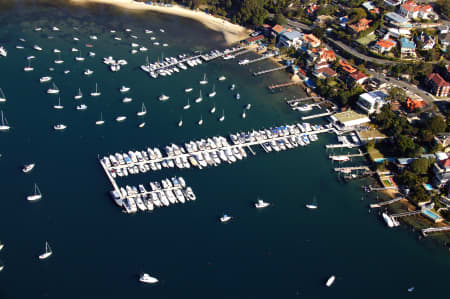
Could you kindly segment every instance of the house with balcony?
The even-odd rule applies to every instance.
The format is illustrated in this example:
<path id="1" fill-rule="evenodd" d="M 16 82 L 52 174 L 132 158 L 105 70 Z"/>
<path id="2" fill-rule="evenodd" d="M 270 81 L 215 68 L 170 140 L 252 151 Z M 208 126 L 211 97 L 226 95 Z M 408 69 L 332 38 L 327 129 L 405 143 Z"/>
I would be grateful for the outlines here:
<path id="1" fill-rule="evenodd" d="M 433 172 L 435 176 L 433 180 L 434 185 L 438 188 L 445 186 L 448 182 L 450 178 L 450 158 L 448 158 L 448 159 L 436 161 L 433 166 Z"/>
<path id="2" fill-rule="evenodd" d="M 379 90 L 375 90 L 370 92 L 361 94 L 358 99 L 356 103 L 359 108 L 368 114 L 378 113 L 380 111 L 381 107 L 385 105 L 386 103 L 385 99 L 388 95 L 383 91 Z"/>
<path id="3" fill-rule="evenodd" d="M 296 49 L 300 48 L 302 46 L 303 42 L 303 33 L 301 33 L 295 30 L 291 30 L 293 31 L 286 31 L 280 34 L 279 36 L 278 47 L 283 46 L 287 48 L 291 48 L 292 47 Z"/>
<path id="4" fill-rule="evenodd" d="M 354 84 L 358 84 L 362 85 L 363 84 L 367 81 L 369 77 L 365 74 L 358 70 L 357 71 L 352 73 L 348 74 L 348 79 Z"/>
<path id="5" fill-rule="evenodd" d="M 428 81 L 428 85 L 430 88 L 431 93 L 432 93 L 436 96 L 443 97 L 447 97 L 450 91 L 450 83 L 448 82 L 439 75 L 441 74 L 436 73 L 432 73 L 427 76 Z"/>
<path id="6" fill-rule="evenodd" d="M 321 43 L 320 39 L 319 39 L 313 34 L 304 34 L 303 36 L 303 40 L 307 48 L 314 48 L 319 47 Z"/>
<path id="7" fill-rule="evenodd" d="M 376 42 L 377 43 L 373 46 L 373 50 L 374 50 L 380 54 L 385 54 L 383 53 L 389 52 L 395 47 L 397 43 L 387 35 L 385 37 Z"/>
<path id="8" fill-rule="evenodd" d="M 415 58 L 416 56 L 416 50 L 415 52 L 416 47 L 415 43 L 412 41 L 406 38 L 402 38 L 401 37 L 400 42 L 401 58 Z"/>

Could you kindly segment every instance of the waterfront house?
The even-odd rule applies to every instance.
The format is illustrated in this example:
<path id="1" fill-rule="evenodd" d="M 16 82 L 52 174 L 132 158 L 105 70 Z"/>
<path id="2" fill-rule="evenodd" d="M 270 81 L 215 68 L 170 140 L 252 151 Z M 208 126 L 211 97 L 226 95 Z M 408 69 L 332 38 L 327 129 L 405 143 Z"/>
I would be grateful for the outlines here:
<path id="1" fill-rule="evenodd" d="M 428 86 L 430 87 L 431 93 L 432 93 L 437 96 L 442 97 L 447 97 L 450 91 L 450 83 L 449 83 L 442 78 L 438 73 L 432 73 L 427 76 L 428 82 Z"/>
<path id="2" fill-rule="evenodd" d="M 416 54 L 415 50 L 416 46 L 414 42 L 406 38 L 402 38 L 400 39 L 401 51 L 401 57 L 403 58 L 412 57 L 416 58 Z"/>
<path id="3" fill-rule="evenodd" d="M 293 48 L 297 49 L 301 47 L 303 42 L 303 33 L 301 33 L 295 30 L 291 30 L 293 31 L 286 31 L 280 34 L 279 36 L 278 47 L 283 46 L 287 48 L 293 47 Z"/>
<path id="4" fill-rule="evenodd" d="M 392 50 L 392 48 L 396 46 L 396 42 L 388 36 L 390 35 L 388 33 L 387 35 L 378 41 L 376 43 L 374 47 L 372 48 L 376 51 L 381 54 L 388 52 Z"/>
<path id="5" fill-rule="evenodd" d="M 313 34 L 304 34 L 303 36 L 303 40 L 307 48 L 315 48 L 320 46 L 321 41 Z"/>
<path id="6" fill-rule="evenodd" d="M 272 35 L 273 37 L 278 38 L 279 35 L 286 31 L 286 27 L 285 29 L 282 25 L 276 24 L 278 25 L 273 26 L 271 30 L 272 31 Z"/>
<path id="7" fill-rule="evenodd" d="M 375 90 L 370 92 L 361 94 L 358 99 L 356 103 L 358 107 L 368 114 L 377 113 L 380 111 L 381 107 L 385 105 L 386 103 L 385 99 L 388 95 L 383 91 L 379 90 Z"/>
<path id="8" fill-rule="evenodd" d="M 358 33 L 365 30 L 369 29 L 370 26 L 368 25 L 373 21 L 365 18 L 361 18 L 357 23 L 351 25 L 347 25 L 355 32 Z"/>
<path id="9" fill-rule="evenodd" d="M 365 74 L 358 70 L 357 71 L 349 74 L 348 75 L 349 80 L 354 84 L 359 84 L 361 85 L 365 83 L 369 77 Z"/>
<path id="10" fill-rule="evenodd" d="M 262 34 L 257 36 L 251 37 L 245 40 L 245 44 L 248 45 L 252 45 L 264 39 L 264 34 L 263 36 Z"/>
<path id="11" fill-rule="evenodd" d="M 447 184 L 449 179 L 450 179 L 450 158 L 448 158 L 448 159 L 436 161 L 433 166 L 433 172 L 435 176 L 433 181 L 435 186 L 438 188 L 442 187 Z"/>
<path id="12" fill-rule="evenodd" d="M 337 74 L 334 70 L 327 66 L 325 67 L 315 68 L 313 72 L 313 75 L 317 77 L 317 78 L 324 79 L 335 77 Z"/>

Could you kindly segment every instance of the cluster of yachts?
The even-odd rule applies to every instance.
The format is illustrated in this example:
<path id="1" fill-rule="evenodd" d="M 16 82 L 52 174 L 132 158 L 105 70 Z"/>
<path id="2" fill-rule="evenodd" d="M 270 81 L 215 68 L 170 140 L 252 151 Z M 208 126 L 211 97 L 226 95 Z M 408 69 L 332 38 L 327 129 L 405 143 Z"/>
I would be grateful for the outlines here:
<path id="1" fill-rule="evenodd" d="M 170 76 L 175 73 L 180 72 L 180 70 L 187 70 L 188 68 L 186 64 L 190 67 L 194 67 L 203 63 L 199 57 L 201 56 L 191 56 L 187 54 L 179 54 L 178 57 L 166 57 L 153 63 L 149 63 L 147 56 L 146 59 L 146 63 L 140 66 L 143 71 L 149 73 L 150 76 L 156 79 L 160 76 Z"/>
<path id="2" fill-rule="evenodd" d="M 143 184 L 139 184 L 138 187 L 126 185 L 126 186 L 120 188 L 120 192 L 115 190 L 111 192 L 111 194 L 116 204 L 124 208 L 125 213 L 136 213 L 138 210 L 143 211 L 152 211 L 156 207 L 163 207 L 178 203 L 184 203 L 187 201 L 196 201 L 196 196 L 190 187 L 186 187 L 186 183 L 182 177 L 173 177 L 170 179 L 163 179 L 161 183 L 157 181 L 148 183 L 151 189 L 147 190 Z"/>

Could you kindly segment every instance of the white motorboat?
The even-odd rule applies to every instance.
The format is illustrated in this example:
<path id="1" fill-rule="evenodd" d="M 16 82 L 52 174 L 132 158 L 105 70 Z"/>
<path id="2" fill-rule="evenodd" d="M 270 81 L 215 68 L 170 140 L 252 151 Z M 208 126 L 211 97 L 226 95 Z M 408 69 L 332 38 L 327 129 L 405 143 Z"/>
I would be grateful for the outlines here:
<path id="1" fill-rule="evenodd" d="M 198 124 L 200 127 L 203 123 L 203 121 L 202 116 L 198 122 Z"/>
<path id="2" fill-rule="evenodd" d="M 115 64 L 111 64 L 110 66 L 110 70 L 113 72 L 116 72 L 120 70 L 120 65 L 116 63 Z"/>
<path id="3" fill-rule="evenodd" d="M 34 49 L 38 51 L 42 51 L 42 48 L 39 46 L 35 44 L 33 47 Z"/>
<path id="4" fill-rule="evenodd" d="M 45 76 L 40 78 L 40 83 L 43 83 L 48 82 L 52 80 L 52 77 L 48 76 Z M 1 97 L 0 100 L 1 102 Z"/>
<path id="5" fill-rule="evenodd" d="M 58 28 L 59 27 L 53 26 L 52 30 L 55 31 L 60 31 L 60 29 Z"/>
<path id="6" fill-rule="evenodd" d="M 244 119 L 246 118 L 246 114 L 245 109 L 242 113 L 241 117 Z"/>
<path id="7" fill-rule="evenodd" d="M 139 128 L 141 128 L 145 126 L 146 124 L 147 123 L 143 122 L 139 124 L 138 127 Z"/>
<path id="8" fill-rule="evenodd" d="M 143 116 L 147 114 L 147 110 L 144 103 L 142 103 L 141 111 L 137 112 L 137 116 Z"/>
<path id="9" fill-rule="evenodd" d="M 53 83 L 53 86 L 47 90 L 47 93 L 50 94 L 58 94 L 60 91 L 56 85 L 57 84 Z"/>
<path id="10" fill-rule="evenodd" d="M 191 106 L 189 102 L 189 97 L 187 103 L 183 108 L 184 110 L 188 110 Z"/>
<path id="11" fill-rule="evenodd" d="M 187 93 L 191 92 L 193 89 L 194 88 L 186 88 L 185 91 Z"/>
<path id="12" fill-rule="evenodd" d="M 222 81 L 226 80 L 226 77 L 225 76 L 221 76 L 217 79 L 220 81 Z"/>
<path id="13" fill-rule="evenodd" d="M 164 94 L 163 94 L 157 98 L 161 101 L 165 101 L 169 99 L 170 97 Z"/>
<path id="14" fill-rule="evenodd" d="M 77 105 L 76 108 L 78 110 L 85 110 L 89 107 L 85 104 L 80 104 L 82 105 Z"/>
<path id="15" fill-rule="evenodd" d="M 5 48 L 2 46 L 0 46 L 0 55 L 4 57 L 6 57 L 7 56 L 7 52 Z"/>
<path id="16" fill-rule="evenodd" d="M 123 85 L 120 89 L 120 92 L 124 93 L 130 91 L 130 87 L 127 87 Z"/>
<path id="17" fill-rule="evenodd" d="M 182 117 L 178 123 L 178 127 L 182 127 L 183 123 Z"/>
<path id="18" fill-rule="evenodd" d="M 2 89 L 0 87 L 0 102 L 6 102 L 7 100 L 5 95 Z"/>
<path id="19" fill-rule="evenodd" d="M 328 287 L 329 287 L 333 284 L 335 280 L 335 276 L 333 275 L 327 280 L 326 285 Z"/>
<path id="20" fill-rule="evenodd" d="M 255 203 L 255 207 L 258 208 L 264 208 L 270 205 L 270 203 L 266 202 L 262 201 L 264 200 L 258 199 L 259 200 Z"/>
<path id="21" fill-rule="evenodd" d="M 348 161 L 351 159 L 348 156 L 344 155 L 339 155 L 337 156 L 332 156 L 330 157 L 332 160 L 342 162 Z"/>
<path id="22" fill-rule="evenodd" d="M 122 99 L 122 103 L 128 103 L 132 101 L 132 98 L 130 97 L 126 97 Z"/>
<path id="23" fill-rule="evenodd" d="M 101 95 L 101 91 L 100 93 L 98 89 L 98 85 L 96 82 L 96 87 L 95 92 L 91 92 L 90 95 L 93 97 L 99 96 Z"/>
<path id="24" fill-rule="evenodd" d="M 56 48 L 52 50 L 54 51 L 52 52 L 56 53 L 60 53 L 62 52 L 58 49 Z"/>
<path id="25" fill-rule="evenodd" d="M 158 279 L 147 274 L 148 273 L 144 273 L 140 276 L 139 280 L 140 282 L 145 283 L 153 284 L 158 282 Z"/>
<path id="26" fill-rule="evenodd" d="M 384 220 L 388 226 L 389 227 L 391 228 L 395 226 L 393 221 L 392 217 L 388 215 L 389 214 L 383 212 L 382 215 L 382 216 Z"/>
<path id="27" fill-rule="evenodd" d="M 30 201 L 34 201 L 38 200 L 42 198 L 42 195 L 36 183 L 34 185 L 34 191 L 32 195 L 27 196 L 27 200 Z"/>
<path id="28" fill-rule="evenodd" d="M 79 51 L 79 56 L 76 56 L 75 59 L 77 61 L 84 61 L 85 59 L 85 58 L 81 56 L 81 51 Z"/>
<path id="29" fill-rule="evenodd" d="M 72 48 L 71 51 L 73 52 L 77 52 L 80 51 L 76 48 Z"/>
<path id="30" fill-rule="evenodd" d="M 251 104 L 249 104 L 251 103 L 247 104 L 245 108 L 246 110 L 250 110 L 251 108 Z"/>
<path id="31" fill-rule="evenodd" d="M 86 69 L 84 73 L 84 75 L 87 75 L 88 76 L 94 73 L 95 72 L 89 69 Z"/>
<path id="32" fill-rule="evenodd" d="M 215 86 L 216 85 L 213 85 L 213 89 L 211 93 L 209 93 L 209 97 L 211 98 L 215 96 L 216 95 Z"/>
<path id="33" fill-rule="evenodd" d="M 0 111 L 1 116 L 0 131 L 8 131 L 10 128 L 6 119 L 6 117 L 4 117 L 3 111 Z"/>
<path id="34" fill-rule="evenodd" d="M 63 104 L 62 106 L 61 103 L 60 97 L 58 97 L 58 104 L 53 106 L 54 109 L 56 109 L 60 110 L 64 108 Z"/>
<path id="35" fill-rule="evenodd" d="M 228 214 L 224 214 L 220 219 L 221 222 L 224 223 L 229 221 L 229 219 L 230 221 L 232 217 L 227 215 Z"/>
<path id="36" fill-rule="evenodd" d="M 203 85 L 204 85 L 208 83 L 206 76 L 206 74 L 205 72 L 203 78 L 199 83 Z"/>
<path id="37" fill-rule="evenodd" d="M 68 127 L 66 125 L 62 124 L 56 124 L 58 125 L 54 125 L 54 129 L 57 130 L 64 130 Z"/>
<path id="38" fill-rule="evenodd" d="M 74 100 L 75 98 L 77 100 L 82 98 L 83 96 L 80 88 L 79 87 L 78 94 L 74 96 Z"/>
<path id="39" fill-rule="evenodd" d="M 127 117 L 125 116 L 119 116 L 117 117 L 116 118 L 117 123 L 118 122 L 122 122 L 122 121 L 126 120 Z"/>
<path id="40" fill-rule="evenodd" d="M 40 255 L 39 254 L 39 259 L 42 260 L 46 259 L 52 255 L 52 253 L 53 253 L 51 248 L 48 242 L 46 240 L 45 247 L 45 252 Z"/>
<path id="41" fill-rule="evenodd" d="M 98 39 L 97 36 L 93 35 L 92 35 L 88 37 L 92 40 L 97 40 Z"/>
<path id="42" fill-rule="evenodd" d="M 97 125 L 103 125 L 104 123 L 104 121 L 102 115 L 102 111 L 100 115 L 100 120 L 98 120 L 94 123 Z"/>
<path id="43" fill-rule="evenodd" d="M 203 100 L 202 95 L 202 93 L 200 89 L 199 97 L 195 99 L 195 103 L 199 103 Z"/>
<path id="44" fill-rule="evenodd" d="M 151 34 L 154 32 L 151 30 L 146 29 L 145 32 L 145 34 Z"/>
<path id="45" fill-rule="evenodd" d="M 163 47 L 168 47 L 168 44 L 167 43 L 163 43 Z"/>
<path id="46" fill-rule="evenodd" d="M 91 57 L 97 56 L 96 55 L 96 53 L 91 51 L 89 53 L 90 58 Z"/>
<path id="47" fill-rule="evenodd" d="M 32 163 L 30 164 L 23 165 L 25 166 L 22 168 L 22 172 L 27 173 L 33 170 L 35 166 L 36 165 Z"/>
<path id="48" fill-rule="evenodd" d="M 215 113 L 216 109 L 215 103 L 214 106 L 211 108 L 210 113 L 213 114 Z"/>

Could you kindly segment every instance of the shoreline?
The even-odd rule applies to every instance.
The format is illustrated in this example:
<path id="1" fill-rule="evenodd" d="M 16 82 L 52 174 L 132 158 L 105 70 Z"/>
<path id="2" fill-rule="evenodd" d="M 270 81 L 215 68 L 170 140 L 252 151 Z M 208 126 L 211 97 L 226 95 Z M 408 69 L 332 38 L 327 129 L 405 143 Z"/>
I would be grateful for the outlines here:
<path id="1" fill-rule="evenodd" d="M 140 11 L 151 11 L 174 15 L 191 19 L 201 23 L 208 28 L 219 33 L 222 33 L 226 44 L 229 45 L 240 41 L 248 37 L 251 30 L 239 25 L 233 24 L 225 20 L 212 16 L 200 11 L 195 11 L 181 7 L 177 5 L 174 5 L 170 7 L 166 7 L 146 4 L 143 2 L 136 2 L 132 0 L 70 0 L 70 3 L 80 5 L 94 3 L 107 4 L 126 9 Z"/>

